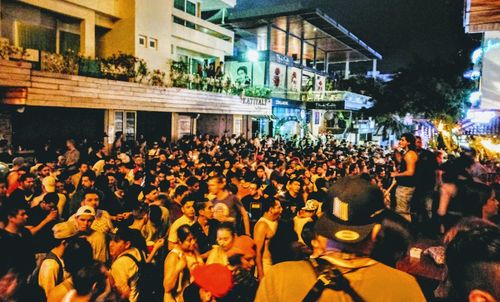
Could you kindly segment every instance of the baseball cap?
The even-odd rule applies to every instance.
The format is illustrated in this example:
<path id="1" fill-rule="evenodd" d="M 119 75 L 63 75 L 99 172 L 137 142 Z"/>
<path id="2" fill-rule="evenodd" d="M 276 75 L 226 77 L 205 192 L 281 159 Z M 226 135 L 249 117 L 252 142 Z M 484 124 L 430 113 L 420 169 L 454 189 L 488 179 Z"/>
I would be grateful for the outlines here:
<path id="1" fill-rule="evenodd" d="M 89 206 L 81 206 L 77 211 L 75 215 L 77 217 L 81 216 L 82 215 L 86 215 L 95 216 L 96 214 L 94 208 L 93 208 Z"/>
<path id="2" fill-rule="evenodd" d="M 374 225 L 380 221 L 382 213 L 384 209 L 383 196 L 381 191 L 367 180 L 358 176 L 347 176 L 332 186 L 329 192 L 329 200 L 326 204 L 326 213 L 317 222 L 315 228 L 318 234 L 339 242 L 350 243 L 356 243 L 365 239 L 371 232 Z"/>
<path id="3" fill-rule="evenodd" d="M 227 256 L 230 257 L 234 255 L 238 254 L 249 257 L 252 257 L 256 255 L 256 250 L 255 252 L 256 245 L 254 240 L 250 237 L 246 235 L 243 235 L 238 237 L 234 239 L 233 245 L 229 251 L 227 251 Z"/>
<path id="4" fill-rule="evenodd" d="M 74 236 L 78 234 L 78 230 L 76 226 L 76 224 L 68 222 L 63 222 L 56 224 L 52 229 L 54 236 L 55 239 L 66 239 Z"/>
<path id="5" fill-rule="evenodd" d="M 12 160 L 12 164 L 15 166 L 19 165 L 23 165 L 25 163 L 25 159 L 22 157 L 16 157 Z"/>
<path id="6" fill-rule="evenodd" d="M 302 210 L 309 211 L 315 211 L 317 210 L 319 206 L 319 202 L 317 200 L 311 199 L 309 201 L 308 199 L 303 208 L 302 206 Z"/>
<path id="7" fill-rule="evenodd" d="M 47 192 L 55 192 L 56 179 L 52 176 L 47 176 L 43 178 L 42 183 L 43 186 Z"/>
<path id="8" fill-rule="evenodd" d="M 193 277 L 196 284 L 200 287 L 212 293 L 213 297 L 220 298 L 225 297 L 232 287 L 232 274 L 226 266 L 216 263 L 212 264 L 204 265 L 200 265 L 195 268 L 192 272 Z"/>

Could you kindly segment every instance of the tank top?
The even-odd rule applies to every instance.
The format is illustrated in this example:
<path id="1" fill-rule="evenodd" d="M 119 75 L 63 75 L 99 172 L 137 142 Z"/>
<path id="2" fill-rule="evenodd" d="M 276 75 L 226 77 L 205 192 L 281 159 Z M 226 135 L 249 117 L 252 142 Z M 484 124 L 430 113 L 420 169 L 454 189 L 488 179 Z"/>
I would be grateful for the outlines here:
<path id="1" fill-rule="evenodd" d="M 415 187 L 416 185 L 415 176 L 398 176 L 400 177 L 396 177 L 397 182 L 399 186 L 411 187 Z M 406 162 L 404 158 L 407 154 L 407 153 L 411 151 L 408 151 L 403 154 L 403 159 L 400 164 L 399 167 L 398 172 L 402 173 L 406 171 L 407 170 L 407 166 Z"/>

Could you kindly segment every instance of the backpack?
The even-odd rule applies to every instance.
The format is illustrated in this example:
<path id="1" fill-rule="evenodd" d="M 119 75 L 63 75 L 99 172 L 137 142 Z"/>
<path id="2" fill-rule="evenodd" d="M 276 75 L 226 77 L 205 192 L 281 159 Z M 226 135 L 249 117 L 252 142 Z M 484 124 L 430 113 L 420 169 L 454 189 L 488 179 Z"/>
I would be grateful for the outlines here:
<path id="1" fill-rule="evenodd" d="M 343 291 L 349 295 L 354 302 L 364 302 L 363 298 L 359 296 L 349 284 L 349 280 L 344 277 L 342 272 L 331 263 L 323 259 L 317 258 L 319 259 L 308 258 L 309 262 L 313 268 L 317 277 L 317 281 L 307 294 L 305 298 L 301 301 L 306 302 L 314 302 L 319 299 L 324 289 L 327 288 L 337 291 Z M 356 269 L 350 270 L 355 272 Z"/>
<path id="2" fill-rule="evenodd" d="M 50 259 L 55 260 L 59 266 L 59 267 L 55 284 L 56 285 L 60 284 L 64 279 L 64 267 L 60 259 L 53 252 L 49 252 L 46 256 L 35 269 L 32 274 L 31 274 L 29 279 L 29 283 L 35 285 L 39 285 L 38 281 L 39 277 L 40 270 L 42 265 L 45 260 Z"/>
<path id="3" fill-rule="evenodd" d="M 141 252 L 141 259 L 140 261 L 132 255 L 127 253 L 122 255 L 121 257 L 127 257 L 134 261 L 138 268 L 138 273 L 130 279 L 138 278 L 137 279 L 138 302 L 150 302 L 163 301 L 163 281 L 162 270 L 157 266 L 152 263 L 146 263 L 143 255 Z"/>

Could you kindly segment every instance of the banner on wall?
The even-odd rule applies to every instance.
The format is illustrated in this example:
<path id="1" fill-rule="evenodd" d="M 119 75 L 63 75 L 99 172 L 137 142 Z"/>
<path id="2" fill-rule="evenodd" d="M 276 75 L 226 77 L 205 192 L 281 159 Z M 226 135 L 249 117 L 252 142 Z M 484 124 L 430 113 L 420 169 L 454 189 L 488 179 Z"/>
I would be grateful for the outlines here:
<path id="1" fill-rule="evenodd" d="M 315 86 L 315 91 L 318 95 L 317 96 L 321 99 L 324 97 L 325 93 L 325 85 L 326 77 L 318 75 L 316 75 Z"/>
<path id="2" fill-rule="evenodd" d="M 287 87 L 288 91 L 295 92 L 300 92 L 301 87 L 302 73 L 301 69 L 292 67 L 291 67 L 289 68 L 288 69 L 288 80 Z"/>
<path id="3" fill-rule="evenodd" d="M 269 66 L 270 66 L 269 73 L 270 71 L 270 75 L 269 77 L 271 85 L 270 85 L 273 90 L 275 90 L 282 91 L 286 89 L 285 82 L 286 65 L 283 65 L 271 62 Z"/>
<path id="4" fill-rule="evenodd" d="M 264 78 L 265 62 L 247 62 L 229 61 L 231 62 L 226 62 L 225 67 L 226 75 L 228 75 L 232 83 L 239 87 L 264 86 Z"/>

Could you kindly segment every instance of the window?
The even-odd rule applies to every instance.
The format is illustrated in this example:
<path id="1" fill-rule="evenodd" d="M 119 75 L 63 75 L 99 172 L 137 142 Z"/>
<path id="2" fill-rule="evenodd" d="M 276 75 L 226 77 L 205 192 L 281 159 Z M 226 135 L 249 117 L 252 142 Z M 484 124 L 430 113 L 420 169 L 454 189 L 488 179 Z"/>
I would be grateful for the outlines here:
<path id="1" fill-rule="evenodd" d="M 146 45 L 147 41 L 147 37 L 142 35 L 139 35 L 139 45 L 145 47 L 146 47 L 147 43 Z"/>
<path id="2" fill-rule="evenodd" d="M 136 135 L 136 112 L 132 111 L 115 111 L 115 116 L 114 123 L 115 133 L 122 132 L 127 140 L 134 140 Z"/>
<path id="3" fill-rule="evenodd" d="M 174 6 L 175 8 L 185 12 L 194 16 L 196 16 L 196 3 L 186 0 L 174 0 Z"/>
<path id="4" fill-rule="evenodd" d="M 304 42 L 303 45 L 303 54 L 302 63 L 303 65 L 311 68 L 314 67 L 314 46 L 306 42 Z"/>
<path id="5" fill-rule="evenodd" d="M 316 68 L 317 70 L 324 71 L 325 69 L 326 63 L 325 65 L 326 54 L 324 51 L 318 48 L 317 47 L 316 56 Z"/>
<path id="6" fill-rule="evenodd" d="M 184 26 L 185 25 L 185 21 L 182 19 L 175 16 L 173 16 L 173 20 L 175 24 L 176 23 Z"/>
<path id="7" fill-rule="evenodd" d="M 180 10 L 185 11 L 185 0 L 175 0 L 174 3 L 174 7 Z"/>
<path id="8" fill-rule="evenodd" d="M 186 12 L 191 15 L 196 16 L 196 4 L 192 2 L 188 1 L 186 1 Z"/>
<path id="9" fill-rule="evenodd" d="M 158 47 L 158 40 L 154 38 L 151 38 L 150 36 L 149 41 L 149 48 L 157 49 Z"/>
<path id="10" fill-rule="evenodd" d="M 285 55 L 286 35 L 287 34 L 283 31 L 272 27 L 271 32 L 271 50 L 277 53 Z"/>
<path id="11" fill-rule="evenodd" d="M 20 23 L 16 23 L 17 25 L 17 36 L 18 46 L 25 48 L 38 49 L 43 51 L 56 52 L 56 31 L 53 29 L 40 26 Z"/>
<path id="12" fill-rule="evenodd" d="M 293 58 L 294 63 L 299 64 L 300 64 L 301 47 L 301 43 L 300 39 L 291 35 L 289 35 L 288 47 L 288 51 L 287 55 Z"/>
<path id="13" fill-rule="evenodd" d="M 64 53 L 69 50 L 72 50 L 76 52 L 79 52 L 80 48 L 80 35 L 63 31 L 60 31 L 60 53 Z"/>

